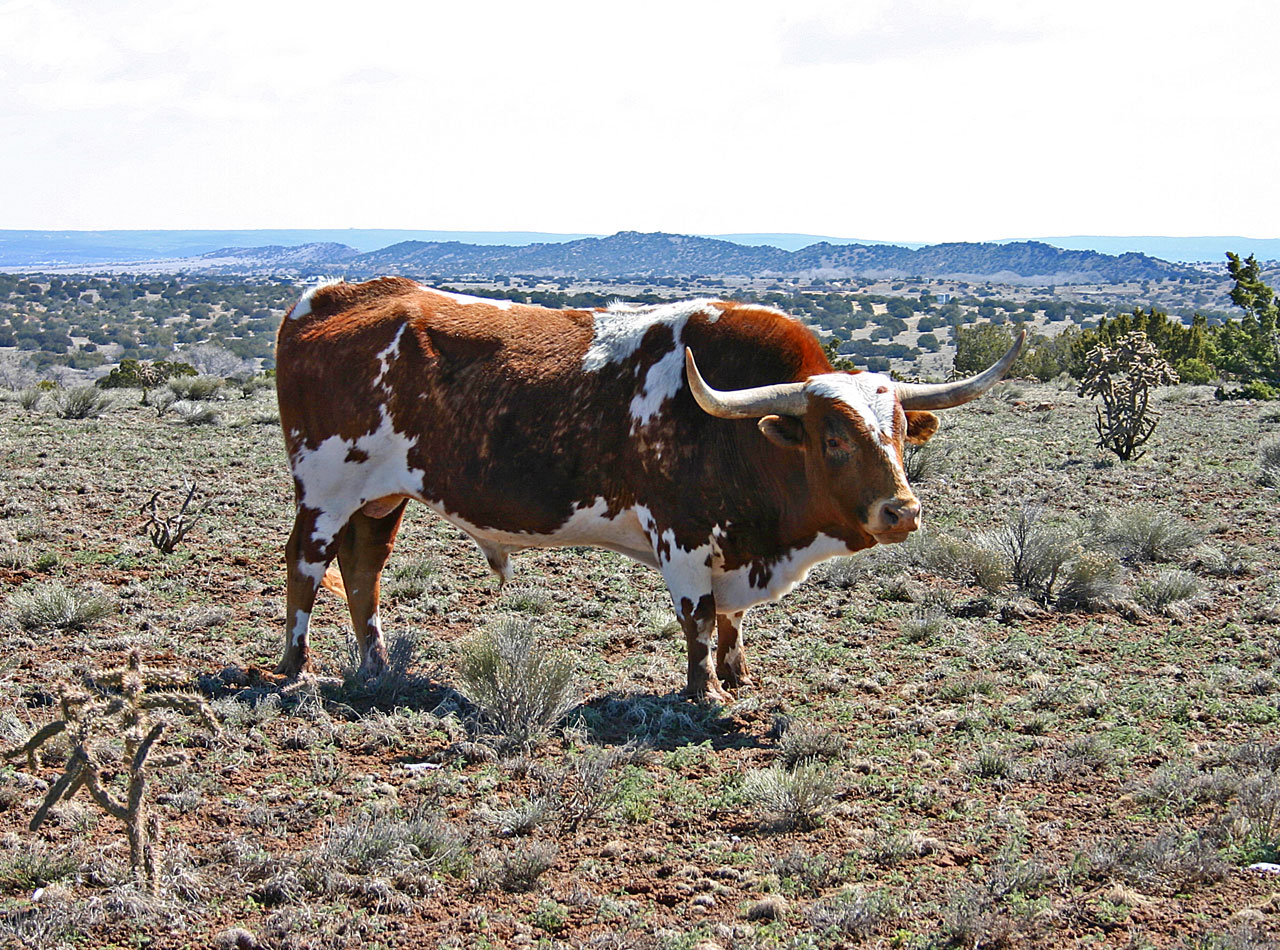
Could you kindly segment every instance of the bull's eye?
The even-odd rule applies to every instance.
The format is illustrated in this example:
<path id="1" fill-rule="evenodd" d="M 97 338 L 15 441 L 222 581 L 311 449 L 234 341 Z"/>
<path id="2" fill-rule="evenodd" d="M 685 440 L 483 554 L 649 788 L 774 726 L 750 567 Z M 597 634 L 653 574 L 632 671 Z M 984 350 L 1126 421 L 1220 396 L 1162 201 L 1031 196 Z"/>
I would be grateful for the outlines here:
<path id="1" fill-rule="evenodd" d="M 829 450 L 836 451 L 840 450 L 842 448 L 842 444 L 840 440 L 834 437 L 826 439 L 826 446 Z"/>

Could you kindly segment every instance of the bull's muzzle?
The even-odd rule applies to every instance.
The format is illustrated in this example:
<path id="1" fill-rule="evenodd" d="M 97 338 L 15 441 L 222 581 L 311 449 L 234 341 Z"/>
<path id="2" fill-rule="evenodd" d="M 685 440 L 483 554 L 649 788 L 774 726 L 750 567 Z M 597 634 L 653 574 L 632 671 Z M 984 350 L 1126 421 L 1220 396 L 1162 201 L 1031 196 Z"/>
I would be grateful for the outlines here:
<path id="1" fill-rule="evenodd" d="M 913 496 L 891 498 L 880 502 L 872 510 L 868 526 L 870 533 L 882 542 L 893 542 L 905 540 L 908 535 L 920 527 L 922 508 L 918 499 Z"/>

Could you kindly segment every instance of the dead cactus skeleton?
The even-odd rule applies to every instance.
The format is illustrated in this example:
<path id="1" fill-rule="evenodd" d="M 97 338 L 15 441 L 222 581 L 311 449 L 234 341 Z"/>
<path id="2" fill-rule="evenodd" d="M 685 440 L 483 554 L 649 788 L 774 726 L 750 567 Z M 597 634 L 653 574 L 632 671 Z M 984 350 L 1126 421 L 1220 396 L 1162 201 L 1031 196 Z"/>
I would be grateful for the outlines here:
<path id="1" fill-rule="evenodd" d="M 63 684 L 60 697 L 61 718 L 42 727 L 22 746 L 4 754 L 9 760 L 24 756 L 33 772 L 41 768 L 40 749 L 50 740 L 66 731 L 71 747 L 62 775 L 53 783 L 31 821 L 29 830 L 38 831 L 55 805 L 73 798 L 82 787 L 101 809 L 124 824 L 130 845 L 130 862 L 136 878 L 154 893 L 158 885 L 154 845 L 159 833 L 159 820 L 149 814 L 149 785 L 153 769 L 186 763 L 186 753 L 153 754 L 167 723 L 152 722 L 148 711 L 165 707 L 199 719 L 215 736 L 220 731 L 216 719 L 201 697 L 176 689 L 189 679 L 185 674 L 144 668 L 135 649 L 124 666 L 92 673 L 87 686 Z M 127 791 L 123 801 L 109 789 L 110 778 L 123 767 Z M 117 737 L 124 741 L 123 765 L 118 765 L 110 740 Z"/>
<path id="2" fill-rule="evenodd" d="M 148 520 L 144 527 L 153 545 L 164 554 L 171 554 L 198 522 L 208 505 L 201 505 L 188 519 L 187 512 L 196 491 L 196 486 L 190 483 L 184 502 L 176 515 L 160 517 L 157 506 L 162 491 L 158 490 L 153 493 L 149 501 L 142 506 L 140 511 L 148 516 Z"/>

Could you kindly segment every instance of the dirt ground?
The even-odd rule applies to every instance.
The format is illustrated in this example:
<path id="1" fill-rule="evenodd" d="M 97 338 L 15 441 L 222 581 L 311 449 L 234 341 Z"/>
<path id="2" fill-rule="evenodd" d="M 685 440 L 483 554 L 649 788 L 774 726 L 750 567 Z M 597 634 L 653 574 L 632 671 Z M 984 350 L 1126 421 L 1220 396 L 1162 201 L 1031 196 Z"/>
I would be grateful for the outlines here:
<path id="1" fill-rule="evenodd" d="M 72 754 L 66 734 L 49 740 L 38 768 L 14 756 L 0 774 L 0 942 L 39 947 L 851 947 L 1270 947 L 1280 932 L 1280 876 L 1248 866 L 1280 862 L 1280 530 L 1276 489 L 1259 481 L 1258 445 L 1280 431 L 1276 405 L 1214 402 L 1209 389 L 1174 388 L 1159 395 L 1160 424 L 1144 459 L 1122 465 L 1094 448 L 1093 408 L 1068 388 L 1011 382 L 977 404 L 949 411 L 915 478 L 928 526 L 909 543 L 826 564 L 781 603 L 751 612 L 745 634 L 753 680 L 727 708 L 681 700 L 685 652 L 657 573 L 609 552 L 575 549 L 516 554 L 517 578 L 501 592 L 472 542 L 421 508 L 411 511 L 384 583 L 384 624 L 392 643 L 392 671 L 375 683 L 354 682 L 342 603 L 322 600 L 313 621 L 320 676 L 281 689 L 258 674 L 275 666 L 283 641 L 283 545 L 292 516 L 291 490 L 271 391 L 209 403 L 218 419 L 200 424 L 139 404 L 128 390 L 97 420 L 58 419 L 50 396 L 34 408 L 0 400 L 0 619 L 9 648 L 0 663 L 0 740 L 8 750 L 60 715 L 59 697 L 136 655 L 201 698 L 220 723 L 215 735 L 187 707 L 146 713 L 168 724 L 153 755 L 185 758 L 150 770 L 158 866 L 154 891 L 134 882 L 123 824 L 81 793 L 53 807 L 37 832 L 27 827 Z M 576 686 L 569 716 L 526 746 L 497 733 L 468 696 L 459 672 L 480 634 L 502 627 L 536 633 L 546 656 L 566 658 Z M 1049 545 L 1067 546 L 1057 578 L 1007 579 L 993 554 L 1018 518 Z M 203 516 L 170 555 L 148 540 L 142 507 L 158 490 L 157 513 L 175 515 L 190 482 Z M 126 731 L 104 717 L 91 726 L 108 793 L 124 796 Z"/>

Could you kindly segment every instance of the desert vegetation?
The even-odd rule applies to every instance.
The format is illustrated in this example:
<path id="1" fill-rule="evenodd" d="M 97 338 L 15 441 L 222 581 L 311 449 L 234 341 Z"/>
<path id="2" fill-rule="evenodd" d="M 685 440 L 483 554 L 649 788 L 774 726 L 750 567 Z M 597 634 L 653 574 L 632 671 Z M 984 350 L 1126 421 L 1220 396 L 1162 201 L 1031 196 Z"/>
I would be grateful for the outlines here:
<path id="1" fill-rule="evenodd" d="M 946 428 L 910 462 L 928 523 L 910 542 L 827 564 L 780 604 L 752 611 L 745 633 L 755 682 L 726 707 L 682 701 L 683 645 L 657 574 L 604 550 L 532 551 L 516 556 L 517 578 L 500 592 L 471 542 L 421 509 L 412 510 L 385 579 L 383 622 L 390 641 L 387 673 L 371 683 L 355 680 L 343 605 L 319 601 L 313 629 L 322 669 L 284 688 L 262 676 L 279 655 L 283 617 L 283 547 L 293 503 L 269 381 L 242 388 L 182 375 L 153 388 L 149 406 L 111 391 L 96 413 L 66 413 L 54 390 L 0 392 L 0 618 L 9 648 L 0 666 L 0 734 L 11 757 L 0 773 L 0 944 L 36 946 L 413 947 L 563 946 L 692 948 L 1268 946 L 1280 922 L 1280 877 L 1250 866 L 1280 862 L 1280 589 L 1275 580 L 1278 413 L 1267 403 L 1216 400 L 1211 385 L 1152 388 L 1149 402 L 1163 414 L 1140 460 L 1125 462 L 1096 447 L 1095 408 L 1070 382 L 1011 381 L 990 397 L 948 414 Z M 102 796 L 69 792 L 86 759 Z M 178 405 L 216 410 L 196 425 Z"/>

